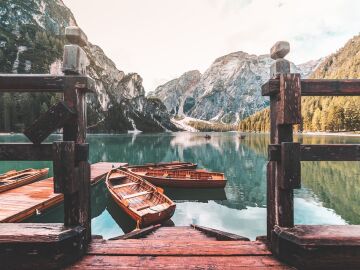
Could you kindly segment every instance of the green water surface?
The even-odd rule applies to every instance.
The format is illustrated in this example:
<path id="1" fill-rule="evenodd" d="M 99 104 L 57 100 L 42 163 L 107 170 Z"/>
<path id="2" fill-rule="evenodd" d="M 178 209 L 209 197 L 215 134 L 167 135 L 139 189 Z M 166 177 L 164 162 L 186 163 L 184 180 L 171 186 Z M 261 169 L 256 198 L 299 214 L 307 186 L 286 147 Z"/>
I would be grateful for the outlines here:
<path id="1" fill-rule="evenodd" d="M 211 140 L 206 140 L 203 133 L 194 133 L 180 132 L 178 133 L 102 135 L 89 135 L 87 140 L 90 144 L 90 161 L 93 163 L 101 161 L 114 162 L 126 162 L 132 164 L 178 160 L 194 162 L 200 167 L 212 171 L 224 172 L 228 180 L 226 189 L 203 190 L 166 189 L 165 193 L 176 202 L 177 206 L 171 223 L 178 225 L 198 224 L 234 233 L 254 239 L 257 235 L 264 235 L 266 231 L 266 173 L 268 134 L 248 134 L 245 139 L 241 140 L 238 133 L 211 133 Z M 302 189 L 295 191 L 295 224 L 360 224 L 360 162 L 302 162 Z M 109 196 L 104 184 L 102 183 L 92 188 L 92 233 L 108 238 L 120 235 L 135 229 L 135 223 L 124 214 L 114 203 Z M 360 137 L 328 136 L 298 136 L 296 140 L 307 144 L 324 143 L 360 143 Z M 13 169 L 52 167 L 51 162 L 0 162 L 0 173 Z M 63 222 L 63 205 L 57 207 L 28 220 L 30 222 Z M 0 142 L 21 142 L 28 141 L 22 135 L 0 135 Z M 62 139 L 60 135 L 52 135 L 49 141 Z"/>

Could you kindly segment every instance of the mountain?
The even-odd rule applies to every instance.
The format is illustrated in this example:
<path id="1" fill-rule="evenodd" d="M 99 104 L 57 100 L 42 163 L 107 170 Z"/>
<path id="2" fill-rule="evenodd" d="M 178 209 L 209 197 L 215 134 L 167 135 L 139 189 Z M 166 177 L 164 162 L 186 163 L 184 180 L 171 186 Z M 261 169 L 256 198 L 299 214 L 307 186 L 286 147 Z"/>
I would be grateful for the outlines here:
<path id="1" fill-rule="evenodd" d="M 0 73 L 44 73 L 61 74 L 61 61 L 65 42 L 63 36 L 65 27 L 77 25 L 74 16 L 61 0 L 6 0 L 0 2 Z M 170 117 L 164 105 L 160 100 L 152 98 L 146 98 L 141 76 L 135 73 L 127 74 L 123 71 L 117 69 L 115 65 L 106 55 L 101 48 L 90 43 L 84 49 L 90 61 L 87 73 L 96 81 L 96 95 L 88 95 L 88 120 L 89 132 L 125 132 L 129 130 L 137 130 L 155 132 L 170 130 L 179 130 L 170 122 Z M 0 108 L 0 124 L 0 130 L 11 131 L 20 131 L 23 127 L 28 125 L 42 112 L 59 100 L 62 96 L 47 94 L 25 94 L 5 94 L 0 97 L 0 104 L 5 105 Z"/>
<path id="2" fill-rule="evenodd" d="M 224 123 L 235 123 L 264 108 L 269 105 L 267 99 L 261 96 L 261 85 L 269 79 L 270 73 L 270 67 L 273 62 L 269 55 L 254 55 L 239 51 L 221 57 L 215 60 L 202 76 L 198 71 L 185 72 L 182 76 L 156 88 L 150 95 L 156 97 L 163 101 L 169 112 L 174 115 L 187 116 L 203 120 L 207 120 L 220 121 Z M 319 63 L 321 60 L 309 62 L 298 66 L 291 64 L 292 72 L 296 72 L 301 73 L 302 77 L 308 77 Z"/>
<path id="3" fill-rule="evenodd" d="M 304 131 L 360 131 L 360 97 L 304 97 L 302 100 L 302 109 L 303 123 L 300 128 Z M 309 77 L 316 79 L 360 79 L 360 35 L 357 35 L 348 41 L 341 49 L 327 57 L 315 70 Z M 241 130 L 248 131 L 267 131 L 269 128 L 269 110 L 267 109 L 250 116 L 239 124 Z"/>

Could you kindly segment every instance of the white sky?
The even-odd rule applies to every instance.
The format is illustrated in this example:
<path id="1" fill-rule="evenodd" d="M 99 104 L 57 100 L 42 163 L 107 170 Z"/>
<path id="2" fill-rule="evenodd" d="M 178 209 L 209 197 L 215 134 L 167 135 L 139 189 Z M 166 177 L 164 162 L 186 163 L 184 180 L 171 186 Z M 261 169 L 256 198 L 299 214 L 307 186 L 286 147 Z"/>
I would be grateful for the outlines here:
<path id="1" fill-rule="evenodd" d="M 243 51 L 256 54 L 267 54 L 271 46 L 278 40 L 288 40 L 291 45 L 291 51 L 287 58 L 297 64 L 328 55 L 343 46 L 347 40 L 360 32 L 360 21 L 359 16 L 360 0 L 100 0 L 62 0 L 72 10 L 79 25 L 85 32 L 92 43 L 100 46 L 110 59 L 114 61 L 119 69 L 127 72 L 138 72 L 143 78 L 146 91 L 151 91 L 157 86 L 180 75 L 188 70 L 197 69 L 203 73 L 216 58 L 234 51 Z"/>

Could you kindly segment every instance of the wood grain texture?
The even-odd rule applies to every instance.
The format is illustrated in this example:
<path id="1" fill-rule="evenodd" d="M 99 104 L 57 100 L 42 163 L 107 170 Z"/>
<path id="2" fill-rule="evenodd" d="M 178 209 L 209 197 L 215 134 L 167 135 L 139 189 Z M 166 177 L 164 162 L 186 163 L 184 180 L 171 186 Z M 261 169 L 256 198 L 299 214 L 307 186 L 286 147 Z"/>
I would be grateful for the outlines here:
<path id="1" fill-rule="evenodd" d="M 145 256 L 167 255 L 187 256 L 189 255 L 218 256 L 249 255 L 270 255 L 271 253 L 264 244 L 259 242 L 239 241 L 216 241 L 212 240 L 194 241 L 176 241 L 163 239 L 159 240 L 152 240 L 148 239 L 144 240 L 138 239 L 129 239 L 127 240 L 121 240 L 109 241 L 102 243 L 97 243 L 91 244 L 87 253 L 90 255 L 138 255 Z"/>
<path id="2" fill-rule="evenodd" d="M 356 79 L 350 80 L 339 80 L 317 79 L 301 79 L 301 96 L 360 96 L 360 80 Z M 271 79 L 262 86 L 262 96 L 269 96 L 278 94 L 280 90 L 280 79 Z"/>
<path id="3" fill-rule="evenodd" d="M 69 121 L 74 120 L 76 115 L 74 110 L 71 109 L 62 101 L 51 107 L 48 111 L 43 114 L 37 119 L 28 127 L 23 132 L 26 137 L 35 144 L 39 144 L 45 140 L 50 134 L 63 127 L 64 124 Z"/>
<path id="4" fill-rule="evenodd" d="M 314 247 L 327 245 L 328 246 L 336 246 L 343 245 L 356 246 L 360 247 L 360 225 L 297 225 L 292 228 L 282 228 L 277 226 L 274 231 L 282 238 L 292 242 L 299 245 L 314 246 Z"/>
<path id="5" fill-rule="evenodd" d="M 246 241 L 250 241 L 248 238 L 238 235 L 222 231 L 207 227 L 191 224 L 191 227 L 202 232 L 207 235 L 214 237 L 218 240 L 225 241 L 233 241 L 237 240 Z"/>
<path id="6" fill-rule="evenodd" d="M 32 161 L 48 161 L 52 160 L 52 144 L 45 144 L 35 145 L 31 143 L 0 143 L 0 160 L 9 161 L 23 161 L 27 160 Z"/>
<path id="7" fill-rule="evenodd" d="M 269 256 L 227 256 L 223 257 L 219 256 L 214 257 L 194 256 L 183 256 L 179 257 L 169 256 L 102 256 L 91 256 L 87 255 L 79 262 L 68 268 L 69 269 L 87 269 L 91 270 L 116 269 L 122 269 L 126 270 L 137 269 L 154 269 L 175 270 L 182 269 L 186 270 L 191 269 L 196 270 L 203 269 L 222 270 L 245 269 L 249 270 L 256 269 L 294 269 L 284 264 Z"/>
<path id="8" fill-rule="evenodd" d="M 293 124 L 299 124 L 301 121 L 301 85 L 300 74 L 280 74 L 280 91 L 278 95 L 277 122 L 278 125 Z"/>
<path id="9" fill-rule="evenodd" d="M 32 224 L 0 224 L 0 251 L 1 269 L 58 269 L 79 259 L 84 253 L 85 248 L 83 235 L 85 230 L 81 227 L 66 228 L 61 224 Z"/>
<path id="10" fill-rule="evenodd" d="M 292 228 L 286 228 L 276 227 L 273 233 L 277 243 L 279 258 L 284 261 L 289 263 L 299 269 L 356 269 L 360 269 L 360 225 L 354 225 L 299 225 Z"/>
<path id="11" fill-rule="evenodd" d="M 69 237 L 75 236 L 82 227 L 70 228 L 66 228 L 63 224 L 59 223 L 0 223 L 0 243 L 12 243 L 16 242 L 23 243 L 46 243 L 60 241 L 65 239 Z"/>
<path id="12" fill-rule="evenodd" d="M 17 74 L 0 74 L 0 92 L 63 92 L 66 85 L 71 84 L 77 88 L 87 92 L 95 92 L 95 85 L 94 80 L 89 77 L 85 76 L 55 76 L 48 74 L 42 75 L 29 74 L 31 75 Z"/>
<path id="13" fill-rule="evenodd" d="M 301 188 L 301 174 L 300 151 L 300 143 L 283 142 L 281 145 L 281 172 L 280 185 L 282 189 L 296 189 Z"/>
<path id="14" fill-rule="evenodd" d="M 129 233 L 116 237 L 111 238 L 109 239 L 110 241 L 115 240 L 121 240 L 132 239 L 136 239 L 141 238 L 156 230 L 162 226 L 159 224 L 156 225 L 152 225 L 148 227 L 141 229 L 135 230 Z"/>
<path id="15" fill-rule="evenodd" d="M 59 142 L 53 142 L 53 160 L 54 182 L 54 193 L 71 194 L 77 192 L 79 188 L 79 182 L 75 174 L 75 143 L 72 141 L 68 142 L 63 141 Z"/>

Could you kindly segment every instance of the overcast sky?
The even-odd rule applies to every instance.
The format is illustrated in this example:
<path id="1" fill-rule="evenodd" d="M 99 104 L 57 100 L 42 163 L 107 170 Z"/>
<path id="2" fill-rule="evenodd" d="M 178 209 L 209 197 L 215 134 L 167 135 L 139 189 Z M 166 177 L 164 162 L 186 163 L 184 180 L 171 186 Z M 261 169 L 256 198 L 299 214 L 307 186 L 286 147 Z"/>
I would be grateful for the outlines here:
<path id="1" fill-rule="evenodd" d="M 128 72 L 138 72 L 143 78 L 146 91 L 151 91 L 157 86 L 180 75 L 186 71 L 196 69 L 204 72 L 217 57 L 236 51 L 243 51 L 254 54 L 266 54 L 276 40 L 288 40 L 291 45 L 291 51 L 287 58 L 297 64 L 328 55 L 343 46 L 345 42 L 360 31 L 360 21 L 359 16 L 360 0 L 100 0 L 62 0 L 72 10 L 79 25 L 86 33 L 91 42 L 100 46 L 116 64 L 118 69 Z"/>

